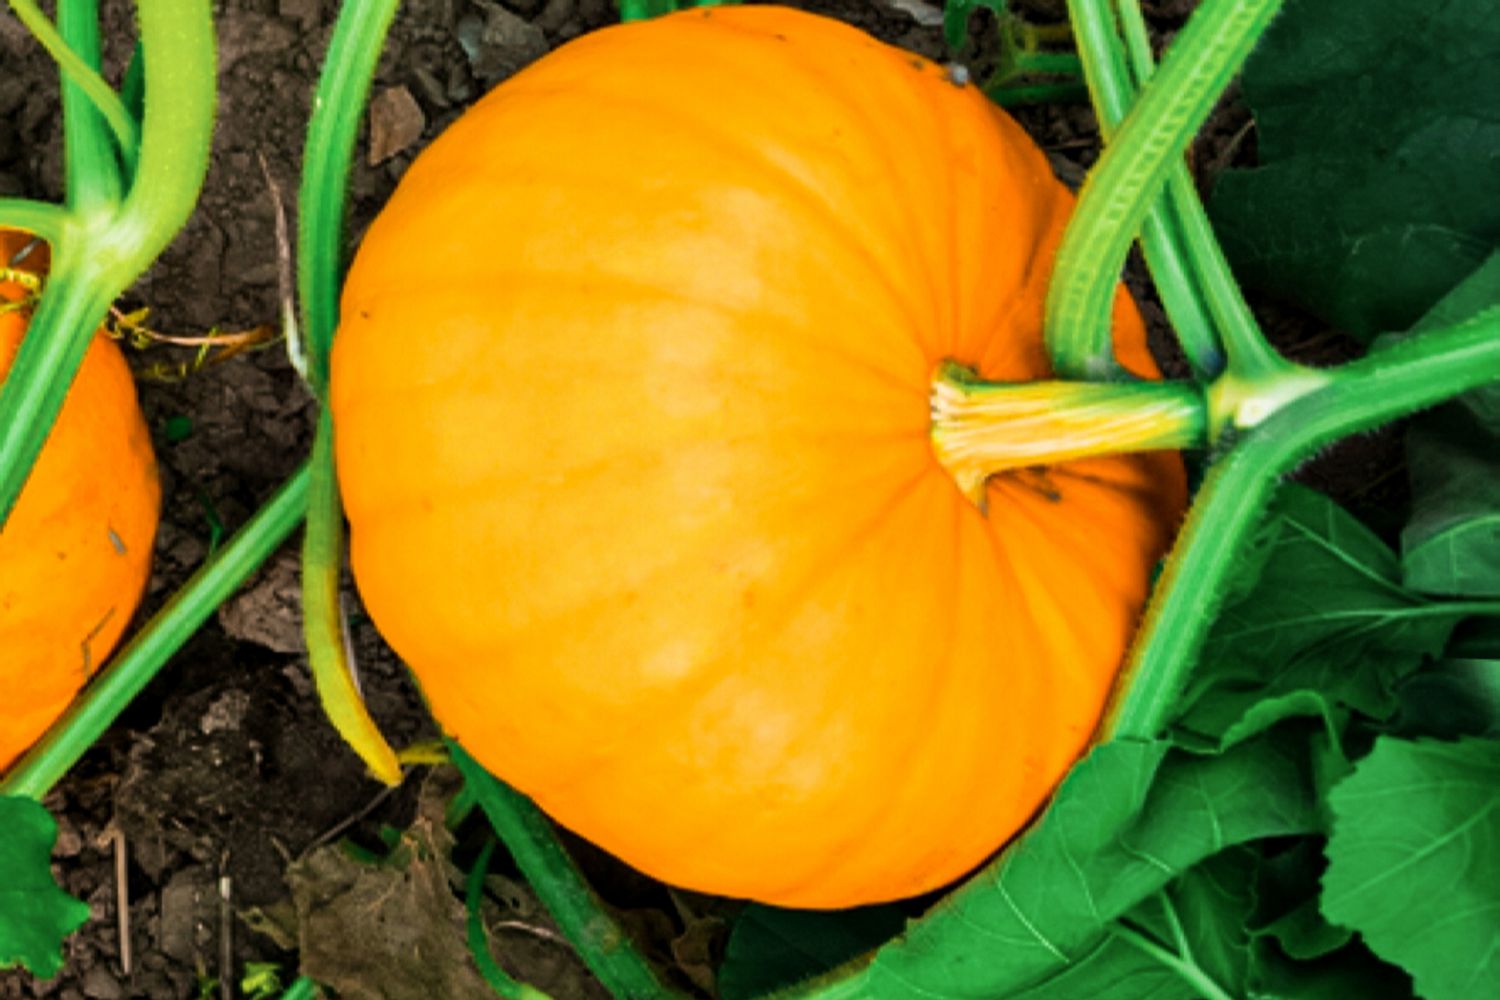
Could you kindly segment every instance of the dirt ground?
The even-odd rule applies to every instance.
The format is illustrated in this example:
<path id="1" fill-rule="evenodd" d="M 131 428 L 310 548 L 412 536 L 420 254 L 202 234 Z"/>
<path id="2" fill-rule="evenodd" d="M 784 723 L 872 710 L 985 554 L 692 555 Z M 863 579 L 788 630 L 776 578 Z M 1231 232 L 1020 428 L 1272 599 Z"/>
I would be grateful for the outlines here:
<path id="1" fill-rule="evenodd" d="M 43 983 L 17 971 L 0 974 L 0 998 L 187 998 L 237 995 L 248 963 L 269 963 L 285 984 L 304 966 L 338 983 L 342 997 L 468 996 L 473 982 L 403 981 L 387 967 L 379 985 L 358 974 L 360 962 L 395 941 L 408 909 L 368 923 L 373 897 L 410 908 L 412 898 L 362 882 L 329 846 L 342 837 L 379 849 L 383 827 L 440 838 L 442 822 L 425 823 L 438 794 L 417 777 L 392 794 L 381 791 L 335 737 L 318 710 L 299 641 L 295 548 L 286 548 L 198 634 L 46 802 L 62 827 L 55 858 L 62 885 L 91 906 L 91 920 L 68 942 L 64 973 Z M 274 211 L 260 159 L 293 209 L 307 109 L 337 6 L 334 0 L 224 0 L 216 5 L 221 82 L 220 113 L 208 186 L 194 219 L 124 305 L 150 307 L 152 327 L 173 334 L 247 330 L 278 322 Z M 166 487 L 156 567 L 143 615 L 161 604 L 226 533 L 235 529 L 308 453 L 316 411 L 279 345 L 275 345 L 199 368 L 195 349 L 159 345 L 133 355 Z M 375 107 L 353 183 L 352 239 L 367 225 L 415 154 L 486 89 L 543 52 L 616 17 L 607 0 L 410 0 L 401 9 L 375 85 Z M 58 198 L 60 163 L 55 75 L 45 56 L 8 13 L 0 19 L 0 193 Z M 645 941 L 690 989 L 711 989 L 710 964 L 723 936 L 722 906 L 673 894 L 584 849 L 587 868 Z M 499 925 L 502 951 L 514 969 L 562 999 L 600 995 L 518 882 L 510 890 Z M 1403 477 L 1395 437 L 1385 434 L 1334 452 L 1311 475 L 1314 481 L 1374 515 L 1399 503 Z M 356 610 L 353 629 L 371 710 L 395 745 L 436 735 L 402 669 Z M 932 5 L 884 0 L 815 0 L 799 5 L 830 13 L 931 58 L 946 59 L 939 29 L 907 11 Z M 1066 178 L 1076 181 L 1097 150 L 1090 114 L 1080 106 L 1029 110 L 1020 116 Z M 1215 119 L 1194 161 L 1206 171 L 1248 154 L 1245 113 L 1231 103 Z M 1280 341 L 1301 357 L 1339 357 L 1348 346 L 1306 319 L 1262 307 Z M 129 7 L 108 2 L 110 61 L 117 66 L 131 38 Z M 446 872 L 404 870 L 404 890 L 443 897 Z M 1180 24 L 1192 0 L 1147 4 L 1164 37 Z M 1063 0 L 1021 4 L 1040 19 L 1061 17 Z M 315 928 L 328 947 L 314 957 L 298 945 L 305 941 Z M 989 57 L 983 48 L 961 54 L 978 67 Z M 128 908 L 128 945 L 121 937 L 120 904 Z"/>

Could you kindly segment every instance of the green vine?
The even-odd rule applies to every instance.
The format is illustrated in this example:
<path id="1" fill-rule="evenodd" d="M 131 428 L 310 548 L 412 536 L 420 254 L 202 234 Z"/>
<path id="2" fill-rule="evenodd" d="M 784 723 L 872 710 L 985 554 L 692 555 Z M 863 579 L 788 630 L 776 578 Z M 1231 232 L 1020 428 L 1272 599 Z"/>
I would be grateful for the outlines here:
<path id="1" fill-rule="evenodd" d="M 344 618 L 339 598 L 343 547 L 343 514 L 333 456 L 333 421 L 327 402 L 330 353 L 338 321 L 338 295 L 343 273 L 343 244 L 348 180 L 361 118 L 384 39 L 397 10 L 397 0 L 375 0 L 367 3 L 347 3 L 341 8 L 318 87 L 305 150 L 298 233 L 299 288 L 302 311 L 301 336 L 288 339 L 303 348 L 304 377 L 323 406 L 316 429 L 311 465 L 311 482 L 302 554 L 303 629 L 320 698 L 333 725 L 382 782 L 399 785 L 402 772 L 396 756 L 372 719 L 360 695 L 345 640 Z"/>
<path id="2" fill-rule="evenodd" d="M 13 199 L 0 200 L 0 225 L 23 228 L 32 223 L 47 237 L 53 248 L 52 273 L 0 394 L 0 525 L 8 516 L 60 407 L 94 332 L 111 304 L 150 264 L 188 219 L 206 172 L 215 101 L 214 50 L 211 16 L 206 0 L 141 0 L 139 14 L 142 47 L 157 55 L 144 68 L 144 91 L 152 96 L 140 125 L 139 156 L 128 187 L 121 191 L 117 144 L 131 161 L 135 147 L 121 101 L 98 90 L 97 10 L 91 0 L 62 0 L 59 18 L 69 38 L 37 20 L 36 7 L 27 0 L 10 0 L 19 17 L 36 25 L 64 65 L 65 151 L 69 187 L 66 207 L 44 206 Z M 114 125 L 113 138 L 100 125 L 99 108 Z"/>
<path id="3" fill-rule="evenodd" d="M 1115 287 L 1129 247 L 1175 164 L 1179 163 L 1190 140 L 1280 5 L 1281 0 L 1206 0 L 1187 23 L 1159 69 L 1151 76 L 1086 180 L 1075 215 L 1061 245 L 1048 298 L 1046 324 L 1048 348 L 1060 376 L 1118 381 L 1129 377 L 1114 358 L 1110 337 L 1110 309 Z M 1108 109 L 1106 119 L 1118 108 L 1120 96 L 1115 89 L 1124 87 L 1125 59 L 1112 28 L 1105 28 L 1102 3 L 1076 3 L 1082 21 L 1075 26 L 1094 82 L 1093 67 L 1109 67 L 1104 77 L 1113 86 L 1097 91 L 1096 104 Z M 1198 365 L 1212 369 L 1209 353 L 1201 350 Z"/>

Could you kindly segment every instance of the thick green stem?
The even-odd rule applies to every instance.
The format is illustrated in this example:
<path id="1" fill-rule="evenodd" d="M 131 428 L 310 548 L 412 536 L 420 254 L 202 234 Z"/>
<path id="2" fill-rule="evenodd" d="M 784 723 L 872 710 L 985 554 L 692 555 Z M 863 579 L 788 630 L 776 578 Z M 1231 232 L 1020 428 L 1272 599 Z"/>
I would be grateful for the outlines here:
<path id="1" fill-rule="evenodd" d="M 547 819 L 530 800 L 492 776 L 456 743 L 449 741 L 452 757 L 494 828 L 530 884 L 589 969 L 618 1000 L 688 1000 L 683 994 L 664 986 L 624 932 L 610 916 L 556 838 Z"/>
<path id="2" fill-rule="evenodd" d="M 1136 94 L 1119 41 L 1119 36 L 1108 0 L 1068 0 L 1069 15 L 1078 53 L 1089 87 L 1102 133 L 1107 137 L 1112 134 L 1116 124 L 1125 117 Z"/>
<path id="3" fill-rule="evenodd" d="M 1124 699 L 1112 709 L 1104 727 L 1105 738 L 1153 738 L 1164 729 L 1223 598 L 1225 582 L 1282 476 L 1323 446 L 1500 379 L 1500 310 L 1498 306 L 1454 327 L 1422 334 L 1375 352 L 1333 374 L 1324 386 L 1292 399 L 1242 435 L 1210 469 L 1167 565 L 1121 683 Z"/>
<path id="4" fill-rule="evenodd" d="M 1213 325 L 1213 319 L 1199 291 L 1190 250 L 1184 244 L 1171 201 L 1162 200 L 1152 206 L 1142 224 L 1140 243 L 1148 266 L 1193 376 L 1202 379 L 1215 375 L 1224 365 L 1223 351 Z M 1109 0 L 1070 0 L 1070 10 L 1079 27 L 1079 48 L 1101 132 L 1107 141 L 1113 136 L 1135 98 L 1142 75 L 1132 75 L 1133 64 L 1126 64 Z"/>
<path id="5" fill-rule="evenodd" d="M 1217 242 L 1186 165 L 1178 161 L 1170 168 L 1165 199 L 1158 205 L 1171 217 L 1172 250 L 1191 263 L 1197 299 L 1205 303 L 1217 329 L 1217 343 L 1222 343 L 1228 369 L 1242 379 L 1260 379 L 1290 370 L 1294 367 L 1282 358 L 1265 340 Z M 1137 0 L 1115 0 L 1134 77 L 1142 85 L 1156 73 L 1148 33 Z M 1220 374 L 1220 368 L 1209 368 L 1204 374 L 1211 377 Z M 1152 249 L 1149 240 L 1142 240 L 1149 259 Z"/>
<path id="6" fill-rule="evenodd" d="M 1137 0 L 1111 0 L 1118 29 L 1123 39 L 1125 59 L 1129 67 L 1134 85 L 1137 89 L 1145 84 L 1154 73 L 1155 63 L 1148 31 Z"/>
<path id="7" fill-rule="evenodd" d="M 120 86 L 120 97 L 128 112 L 138 121 L 144 113 L 144 51 L 138 39 L 133 51 Z"/>
<path id="8" fill-rule="evenodd" d="M 1212 314 L 1204 301 L 1194 274 L 1191 254 L 1183 248 L 1178 224 L 1169 201 L 1162 201 L 1153 206 L 1142 224 L 1140 243 L 1143 256 L 1192 377 L 1199 380 L 1210 379 L 1224 368 L 1225 361 L 1224 351 L 1214 327 Z"/>
<path id="9" fill-rule="evenodd" d="M 1110 318 L 1113 292 L 1129 246 L 1174 165 L 1179 163 L 1188 142 L 1276 11 L 1282 0 L 1206 0 L 1189 21 L 1086 181 L 1078 208 L 1061 244 L 1047 306 L 1047 345 L 1061 376 L 1109 380 L 1129 378 L 1112 355 Z M 1079 9 L 1080 45 L 1088 49 L 1082 34 L 1090 19 Z"/>
<path id="10" fill-rule="evenodd" d="M 104 668 L 49 731 L 0 782 L 0 794 L 27 796 L 40 800 L 104 732 L 193 632 L 278 548 L 301 520 L 310 475 L 305 466 L 283 485 L 267 504 L 191 577 L 188 582 Z"/>
<path id="11" fill-rule="evenodd" d="M 208 0 L 140 0 L 138 12 L 144 67 L 145 106 L 136 176 L 117 218 L 89 235 L 89 252 L 119 259 L 108 273 L 124 288 L 156 258 L 187 221 L 198 198 L 207 169 L 216 106 L 216 63 L 212 16 Z"/>
<path id="12" fill-rule="evenodd" d="M 1206 446 L 1208 423 L 1204 398 L 1197 384 L 1164 382 L 1094 383 L 1045 381 L 1013 384 L 980 382 L 969 370 L 950 364 L 941 367 L 934 377 L 931 400 L 932 423 L 931 438 L 935 455 L 967 498 L 983 509 L 987 479 L 1006 470 L 1048 465 L 1101 455 Z"/>

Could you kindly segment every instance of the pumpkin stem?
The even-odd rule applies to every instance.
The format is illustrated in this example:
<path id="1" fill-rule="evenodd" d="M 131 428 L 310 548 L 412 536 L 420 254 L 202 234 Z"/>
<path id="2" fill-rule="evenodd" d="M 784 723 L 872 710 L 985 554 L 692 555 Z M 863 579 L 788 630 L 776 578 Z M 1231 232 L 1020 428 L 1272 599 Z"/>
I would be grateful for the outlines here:
<path id="1" fill-rule="evenodd" d="M 988 477 L 1008 470 L 1043 466 L 1097 456 L 1204 446 L 1208 439 L 1205 401 L 1201 389 L 1192 383 L 1170 382 L 1103 383 L 1052 381 L 1017 383 L 985 382 L 970 369 L 953 362 L 944 362 L 934 374 L 931 397 L 931 437 L 935 455 L 967 498 L 982 510 Z"/>

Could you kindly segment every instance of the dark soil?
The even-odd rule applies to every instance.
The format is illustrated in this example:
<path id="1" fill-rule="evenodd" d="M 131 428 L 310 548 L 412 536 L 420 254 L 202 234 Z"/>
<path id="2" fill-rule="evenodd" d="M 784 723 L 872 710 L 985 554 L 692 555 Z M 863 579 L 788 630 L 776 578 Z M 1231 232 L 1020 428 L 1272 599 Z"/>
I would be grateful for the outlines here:
<path id="1" fill-rule="evenodd" d="M 90 922 L 68 941 L 65 972 L 42 983 L 18 971 L 0 972 L 0 998 L 181 998 L 237 995 L 250 963 L 272 963 L 285 984 L 303 967 L 319 972 L 347 997 L 484 996 L 453 933 L 452 874 L 436 861 L 447 849 L 437 794 L 416 777 L 392 794 L 368 778 L 321 717 L 301 649 L 297 605 L 297 552 L 289 546 L 200 632 L 46 801 L 61 825 L 55 868 L 64 887 L 91 906 Z M 292 212 L 307 111 L 337 5 L 333 0 L 226 0 L 218 5 L 221 94 L 212 168 L 199 212 L 124 306 L 149 306 L 153 329 L 180 336 L 275 326 L 279 312 L 274 202 L 267 171 Z M 195 348 L 156 344 L 134 356 L 164 478 L 164 514 L 145 615 L 181 584 L 223 535 L 240 524 L 308 454 L 315 411 L 279 343 L 204 365 Z M 495 82 L 552 47 L 615 18 L 606 0 L 407 0 L 400 12 L 376 81 L 374 108 L 353 185 L 351 233 L 362 232 L 417 151 Z M 51 64 L 8 14 L 0 19 L 0 193 L 58 198 L 60 178 L 56 85 Z M 587 867 L 651 949 L 686 986 L 707 990 L 725 924 L 715 903 L 672 894 L 586 851 Z M 506 959 L 518 973 L 562 998 L 599 995 L 523 886 L 501 873 L 503 911 L 491 914 Z M 354 639 L 372 712 L 397 747 L 437 735 L 404 671 L 357 613 Z M 1396 438 L 1384 434 L 1342 448 L 1310 475 L 1321 486 L 1371 512 L 1398 507 L 1404 480 Z M 946 59 L 939 28 L 915 20 L 896 0 L 815 0 L 806 4 L 932 58 Z M 1067 180 L 1076 182 L 1097 152 L 1091 116 L 1084 107 L 1050 107 L 1019 115 Z M 434 947 L 462 972 L 450 980 L 408 979 L 382 965 L 379 980 L 360 968 L 382 950 L 407 949 L 416 913 L 447 928 Z M 1231 102 L 1216 117 L 1194 157 L 1201 179 L 1248 154 L 1245 113 Z M 1352 347 L 1304 318 L 1265 308 L 1278 340 L 1302 357 L 1347 358 Z M 383 852 L 382 827 L 405 831 L 406 862 L 355 869 L 333 843 L 343 837 Z M 129 9 L 109 3 L 109 59 L 117 67 L 133 36 Z M 1147 4 L 1164 37 L 1176 29 L 1192 2 Z M 1018 4 L 1042 20 L 1062 17 L 1062 0 Z M 988 51 L 971 45 L 960 57 L 982 70 Z M 1147 297 L 1144 306 L 1161 334 L 1161 310 Z"/>

